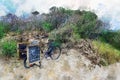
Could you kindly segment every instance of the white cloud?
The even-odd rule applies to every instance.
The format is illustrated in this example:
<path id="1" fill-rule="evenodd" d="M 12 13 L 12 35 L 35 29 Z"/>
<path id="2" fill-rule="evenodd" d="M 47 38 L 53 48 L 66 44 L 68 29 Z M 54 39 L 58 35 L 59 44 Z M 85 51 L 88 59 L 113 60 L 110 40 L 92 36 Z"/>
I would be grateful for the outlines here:
<path id="1" fill-rule="evenodd" d="M 86 2 L 85 1 L 85 5 L 83 0 L 73 0 L 75 1 L 71 0 L 25 0 L 23 4 L 18 7 L 20 8 L 18 8 L 16 13 L 17 15 L 21 15 L 23 11 L 24 12 L 30 13 L 32 10 L 37 10 L 42 13 L 43 12 L 48 12 L 50 7 L 55 6 L 60 7 L 60 6 L 69 8 L 73 9 L 77 9 L 81 6 L 87 6 Z M 87 1 L 88 0 L 84 0 L 86 1 Z"/>
<path id="2" fill-rule="evenodd" d="M 119 21 L 120 17 L 120 1 L 118 0 L 92 0 L 90 3 L 90 5 L 91 9 L 95 10 L 100 19 L 110 20 L 109 21 L 112 27 L 111 29 L 120 29 L 120 19 Z"/>
<path id="3" fill-rule="evenodd" d="M 21 3 L 22 0 L 11 0 L 14 4 L 18 4 Z"/>
<path id="4" fill-rule="evenodd" d="M 2 16 L 6 15 L 6 12 L 4 10 L 0 10 L 0 16 Z"/>
<path id="5" fill-rule="evenodd" d="M 6 15 L 6 14 L 8 11 L 6 7 L 4 5 L 0 4 L 0 16 L 2 16 Z"/>

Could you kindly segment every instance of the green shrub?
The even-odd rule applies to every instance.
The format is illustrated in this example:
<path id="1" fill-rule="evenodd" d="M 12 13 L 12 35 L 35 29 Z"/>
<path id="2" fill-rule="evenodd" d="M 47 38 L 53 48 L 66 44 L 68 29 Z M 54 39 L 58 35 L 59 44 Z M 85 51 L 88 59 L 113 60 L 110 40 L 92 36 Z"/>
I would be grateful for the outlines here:
<path id="1" fill-rule="evenodd" d="M 85 22 L 93 21 L 93 20 L 97 19 L 97 15 L 94 13 L 90 11 L 83 11 L 83 18 Z"/>
<path id="2" fill-rule="evenodd" d="M 114 43 L 113 46 L 116 46 L 116 48 L 120 49 L 120 32 L 119 30 L 116 34 L 115 36 L 114 34 L 114 37 L 112 39 Z"/>
<path id="3" fill-rule="evenodd" d="M 118 49 L 120 49 L 120 31 L 105 31 L 103 32 L 102 33 L 102 37 L 101 35 L 100 40 L 106 42 L 110 44 L 114 47 Z"/>
<path id="4" fill-rule="evenodd" d="M 97 21 L 95 19 L 94 21 L 90 21 L 86 23 L 82 24 L 84 23 L 81 23 L 81 21 L 78 22 L 75 30 L 76 33 L 81 35 L 82 38 L 89 38 L 91 34 L 95 32 L 96 23 Z"/>
<path id="5" fill-rule="evenodd" d="M 80 29 L 78 27 L 74 26 L 73 27 L 73 32 L 72 36 L 74 40 L 79 40 L 81 38 L 81 34 L 80 34 L 78 29 Z"/>
<path id="6" fill-rule="evenodd" d="M 4 36 L 5 32 L 4 31 L 5 29 L 2 25 L 1 23 L 0 25 L 0 39 Z"/>
<path id="7" fill-rule="evenodd" d="M 2 27 L 0 27 L 0 40 L 4 35 L 4 28 Z"/>
<path id="8" fill-rule="evenodd" d="M 48 31 L 46 32 L 51 32 L 49 31 L 53 30 L 52 24 L 48 22 L 43 22 L 42 25 L 43 30 Z"/>
<path id="9" fill-rule="evenodd" d="M 0 40 L 8 31 L 9 33 L 10 28 L 8 24 L 9 23 L 0 22 Z"/>
<path id="10" fill-rule="evenodd" d="M 97 19 L 97 15 L 95 13 L 88 11 L 83 11 L 81 12 L 82 14 L 79 20 L 76 24 L 76 28 L 74 30 L 75 33 L 80 35 L 82 39 L 83 38 L 90 38 L 95 32 L 95 34 L 98 33 L 98 32 L 100 29 L 101 24 L 98 24 L 101 22 Z"/>
<path id="11" fill-rule="evenodd" d="M 72 24 L 65 24 L 67 25 L 63 25 L 65 26 L 58 29 L 55 29 L 49 33 L 49 39 L 51 39 L 55 41 L 56 42 L 58 43 L 56 44 L 60 44 L 65 43 L 72 40 L 72 41 L 76 41 L 76 40 L 80 39 L 79 33 L 78 35 L 74 32 L 73 31 L 75 28 L 76 27 Z M 74 33 L 75 33 L 75 34 L 74 35 Z M 73 40 L 73 38 L 74 38 L 74 39 Z"/>
<path id="12" fill-rule="evenodd" d="M 12 40 L 13 41 L 6 41 L 2 42 L 1 49 L 2 47 L 2 54 L 7 57 L 11 57 L 14 56 L 17 51 L 15 50 L 17 49 L 16 42 Z"/>
<path id="13" fill-rule="evenodd" d="M 49 38 L 50 40 L 54 40 L 54 44 L 58 46 L 60 46 L 61 45 L 63 41 L 62 40 L 64 39 L 61 34 L 57 33 L 58 34 L 54 33 L 50 33 L 52 34 L 49 34 Z"/>

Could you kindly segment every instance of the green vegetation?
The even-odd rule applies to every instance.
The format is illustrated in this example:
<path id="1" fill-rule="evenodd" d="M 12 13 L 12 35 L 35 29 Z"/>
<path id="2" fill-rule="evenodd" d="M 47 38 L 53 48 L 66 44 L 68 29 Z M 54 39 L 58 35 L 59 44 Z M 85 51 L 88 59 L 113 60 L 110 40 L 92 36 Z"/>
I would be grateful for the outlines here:
<path id="1" fill-rule="evenodd" d="M 120 49 L 120 31 L 104 31 L 103 33 L 102 31 L 102 36 L 100 37 L 100 41 L 101 40 L 112 45 L 114 47 L 118 49 Z"/>
<path id="2" fill-rule="evenodd" d="M 5 34 L 5 28 L 0 22 L 0 40 Z"/>
<path id="3" fill-rule="evenodd" d="M 97 15 L 93 12 L 88 11 L 84 11 L 67 9 L 61 7 L 57 8 L 58 7 L 53 7 L 49 9 L 51 10 L 49 11 L 51 12 L 42 14 L 37 17 L 30 17 L 29 19 L 31 18 L 30 22 L 24 21 L 23 19 L 23 21 L 16 16 L 12 14 L 9 15 L 8 19 L 9 19 L 11 15 L 12 23 L 8 22 L 4 22 L 4 26 L 3 23 L 0 23 L 0 39 L 3 38 L 6 33 L 12 31 L 10 32 L 15 32 L 21 35 L 25 32 L 23 31 L 28 31 L 39 30 L 39 31 L 49 35 L 49 39 L 51 39 L 55 41 L 55 45 L 62 45 L 60 44 L 69 42 L 74 43 L 78 41 L 80 41 L 80 39 L 89 39 L 93 40 L 93 43 L 96 48 L 98 51 L 98 55 L 100 55 L 104 60 L 105 61 L 101 63 L 104 65 L 106 65 L 114 63 L 118 61 L 120 61 L 120 31 L 112 31 L 108 30 L 104 27 L 103 26 L 104 23 L 98 19 Z M 16 42 L 14 41 L 4 41 L 0 46 L 2 46 L 2 54 L 4 54 L 6 56 L 13 56 L 16 51 Z M 7 19 L 7 16 L 5 16 L 6 18 L 4 19 Z M 13 15 L 15 18 L 12 17 Z M 7 21 L 9 21 L 8 20 L 4 20 Z M 96 40 L 97 38 L 97 42 Z"/>
<path id="4" fill-rule="evenodd" d="M 43 22 L 42 25 L 43 30 L 48 31 L 46 32 L 51 32 L 49 31 L 53 30 L 53 28 L 51 24 L 52 23 L 47 22 Z"/>
<path id="5" fill-rule="evenodd" d="M 120 61 L 120 50 L 117 48 L 120 42 L 119 39 L 120 41 L 119 37 L 120 39 L 119 35 L 120 36 L 119 32 L 109 32 L 107 29 L 106 32 L 102 32 L 100 26 L 101 26 L 101 22 L 98 21 L 96 16 L 94 17 L 90 15 L 89 16 L 90 17 L 87 17 L 87 19 L 88 21 L 87 22 L 84 18 L 80 18 L 78 22 L 75 24 L 77 25 L 73 24 L 66 24 L 65 26 L 58 29 L 52 30 L 50 36 L 52 36 L 52 39 L 56 40 L 58 42 L 63 43 L 67 41 L 69 41 L 73 42 L 78 41 L 83 38 L 88 39 L 93 35 L 95 34 L 97 38 L 97 42 L 94 38 L 92 39 L 93 41 L 94 39 L 93 44 L 96 48 L 98 52 L 98 56 L 99 54 L 101 58 L 102 59 L 100 63 L 100 64 L 105 65 L 113 64 L 114 63 Z M 89 15 L 87 13 L 87 16 Z M 92 14 L 91 12 L 90 14 Z M 92 19 L 94 20 L 92 20 L 90 19 Z M 88 19 L 89 19 L 91 20 L 89 20 Z M 114 40 L 111 40 L 112 39 Z"/>
<path id="6" fill-rule="evenodd" d="M 0 39 L 4 36 L 5 32 L 4 34 L 4 27 L 1 27 L 0 25 Z"/>
<path id="7" fill-rule="evenodd" d="M 107 31 L 102 31 L 101 34 L 101 36 L 99 36 L 98 41 L 93 41 L 93 44 L 97 47 L 98 51 L 99 55 L 100 53 L 101 58 L 102 58 L 107 62 L 102 64 L 106 65 L 111 64 L 112 64 L 116 62 L 119 62 L 120 60 L 120 31 L 115 31 L 105 30 Z"/>
<path id="8" fill-rule="evenodd" d="M 16 52 L 17 46 L 17 45 L 15 41 L 13 40 L 9 41 L 3 41 L 1 45 L 2 51 L 2 55 L 7 56 L 5 57 L 10 57 L 15 56 L 15 55 L 17 51 Z"/>
<path id="9" fill-rule="evenodd" d="M 83 11 L 83 20 L 86 22 L 92 21 L 91 22 L 97 19 L 97 15 L 95 13 L 88 11 Z"/>
<path id="10" fill-rule="evenodd" d="M 72 19 L 69 23 L 69 20 L 64 26 L 60 26 L 58 27 L 62 27 L 51 31 L 50 33 L 54 33 L 49 35 L 53 37 L 51 38 L 55 38 L 53 39 L 56 40 L 62 43 L 67 41 L 72 40 L 74 43 L 76 39 L 77 40 L 79 41 L 79 39 L 84 38 L 88 38 L 90 37 L 92 33 L 96 31 L 97 32 L 99 28 L 99 25 L 97 26 L 98 21 L 97 18 L 96 14 L 92 13 L 94 12 L 86 11 L 75 10 L 63 9 L 61 8 L 56 10 L 56 8 L 54 8 L 54 10 L 52 8 L 52 12 L 54 11 L 54 12 L 58 10 L 58 12 L 62 12 L 62 14 L 60 13 L 58 13 L 62 15 L 66 14 L 72 16 L 70 15 L 74 16 L 69 18 L 71 19 L 72 17 L 73 21 Z M 78 17 L 73 17 L 76 16 Z M 77 21 L 74 21 L 75 20 Z"/>
<path id="11" fill-rule="evenodd" d="M 97 32 L 98 29 L 100 29 L 99 26 L 101 25 L 96 26 L 96 25 L 98 22 L 96 14 L 92 13 L 94 12 L 87 11 L 89 12 L 83 11 L 82 14 L 81 18 L 79 20 L 76 24 L 76 27 L 74 28 L 75 32 L 74 30 L 75 34 L 79 34 L 81 38 L 89 38 L 90 37 L 92 33 Z"/>
<path id="12" fill-rule="evenodd" d="M 107 43 L 99 41 L 93 41 L 92 43 L 94 44 L 95 50 L 96 48 L 101 58 L 102 58 L 105 60 L 101 63 L 104 65 L 112 64 L 116 62 L 120 61 L 120 50 L 119 50 L 115 48 L 111 45 Z"/>
<path id="13" fill-rule="evenodd" d="M 72 36 L 73 38 L 73 32 L 72 34 L 74 26 L 75 25 L 70 24 L 66 24 L 65 26 L 58 29 L 56 29 L 52 30 L 49 34 L 49 38 L 55 41 L 56 42 L 61 44 L 66 42 L 71 40 L 70 39 Z"/>
<path id="14" fill-rule="evenodd" d="M 6 33 L 9 32 L 10 28 L 8 24 L 9 23 L 0 22 L 0 39 L 5 36 Z"/>

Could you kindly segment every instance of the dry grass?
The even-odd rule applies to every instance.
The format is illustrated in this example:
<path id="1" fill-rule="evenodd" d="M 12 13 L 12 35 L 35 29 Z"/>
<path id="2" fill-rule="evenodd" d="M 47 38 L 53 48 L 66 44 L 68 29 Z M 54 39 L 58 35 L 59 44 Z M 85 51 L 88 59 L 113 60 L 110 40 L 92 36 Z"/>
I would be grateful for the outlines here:
<path id="1" fill-rule="evenodd" d="M 115 63 L 116 62 L 120 61 L 120 50 L 119 50 L 115 48 L 109 44 L 104 42 L 96 41 L 94 41 L 92 42 L 94 46 L 97 50 L 99 54 L 101 57 L 102 58 L 105 60 L 106 64 L 106 65 Z"/>

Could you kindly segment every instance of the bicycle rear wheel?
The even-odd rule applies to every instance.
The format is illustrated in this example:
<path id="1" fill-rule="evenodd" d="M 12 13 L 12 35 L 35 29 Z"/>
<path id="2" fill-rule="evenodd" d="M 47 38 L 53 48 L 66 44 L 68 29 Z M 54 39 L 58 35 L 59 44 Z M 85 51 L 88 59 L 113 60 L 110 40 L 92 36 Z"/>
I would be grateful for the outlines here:
<path id="1" fill-rule="evenodd" d="M 61 48 L 59 47 L 54 47 L 54 50 L 53 48 L 50 54 L 51 59 L 54 60 L 58 59 L 60 57 L 61 53 Z"/>

